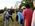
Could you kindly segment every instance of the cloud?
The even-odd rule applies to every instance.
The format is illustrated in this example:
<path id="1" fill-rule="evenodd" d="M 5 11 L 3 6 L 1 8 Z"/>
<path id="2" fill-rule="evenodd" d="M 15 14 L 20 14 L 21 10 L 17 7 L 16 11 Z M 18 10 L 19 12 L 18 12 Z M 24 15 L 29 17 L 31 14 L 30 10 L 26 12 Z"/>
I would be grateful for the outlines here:
<path id="1" fill-rule="evenodd" d="M 21 0 L 4 0 L 0 0 L 0 9 L 3 9 L 5 6 L 9 8 L 12 7 L 10 6 L 14 7 L 17 1 L 20 1 L 21 3 Z"/>

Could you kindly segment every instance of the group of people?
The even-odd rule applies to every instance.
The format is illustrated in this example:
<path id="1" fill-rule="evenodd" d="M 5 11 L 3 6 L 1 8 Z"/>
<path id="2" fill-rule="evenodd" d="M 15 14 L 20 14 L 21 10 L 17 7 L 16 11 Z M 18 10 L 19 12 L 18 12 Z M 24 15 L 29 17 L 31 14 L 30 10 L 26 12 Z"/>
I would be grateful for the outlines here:
<path id="1" fill-rule="evenodd" d="M 14 21 L 12 17 L 12 15 L 14 12 L 14 10 L 13 9 L 10 9 L 6 10 L 3 14 L 3 26 L 9 26 L 9 19 L 10 17 L 12 21 Z"/>
<path id="2" fill-rule="evenodd" d="M 16 15 L 16 20 L 21 24 L 23 25 L 21 26 L 35 26 L 35 9 L 33 13 L 33 11 L 30 7 L 30 5 L 28 4 L 26 4 L 24 9 L 23 10 L 21 9 L 20 8 Z"/>
<path id="3" fill-rule="evenodd" d="M 17 11 L 16 16 L 16 21 L 22 25 L 20 26 L 35 26 L 35 9 L 33 13 L 33 10 L 30 8 L 29 4 L 26 4 L 24 9 L 21 9 L 21 8 Z M 4 20 L 3 18 L 4 22 L 4 26 L 7 26 L 9 20 L 9 16 L 12 20 L 13 21 L 12 17 L 12 13 L 14 13 L 14 11 L 12 11 L 12 9 L 9 10 L 7 10 L 4 14 Z"/>

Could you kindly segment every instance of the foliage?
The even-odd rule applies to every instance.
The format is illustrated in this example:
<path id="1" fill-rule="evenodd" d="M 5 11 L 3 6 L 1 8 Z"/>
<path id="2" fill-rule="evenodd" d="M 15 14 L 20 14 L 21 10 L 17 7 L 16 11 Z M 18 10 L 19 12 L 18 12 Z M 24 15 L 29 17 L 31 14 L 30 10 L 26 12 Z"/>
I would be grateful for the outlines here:
<path id="1" fill-rule="evenodd" d="M 4 10 L 0 10 L 0 14 L 4 12 Z"/>
<path id="2" fill-rule="evenodd" d="M 26 6 L 24 5 L 28 3 L 29 4 L 32 9 L 33 7 L 33 2 L 26 2 L 26 0 L 24 4 L 23 2 L 25 1 L 22 0 L 21 5 L 22 6 Z"/>
<path id="3" fill-rule="evenodd" d="M 32 9 L 33 7 L 33 3 L 31 1 L 29 4 Z"/>

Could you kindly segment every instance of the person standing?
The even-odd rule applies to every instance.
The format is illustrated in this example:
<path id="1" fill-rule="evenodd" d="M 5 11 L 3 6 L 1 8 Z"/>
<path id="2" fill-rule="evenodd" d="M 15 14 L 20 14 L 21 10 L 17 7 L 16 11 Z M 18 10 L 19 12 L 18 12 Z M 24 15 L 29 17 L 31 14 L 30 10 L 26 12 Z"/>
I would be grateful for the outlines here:
<path id="1" fill-rule="evenodd" d="M 35 10 L 34 10 L 32 18 L 32 21 L 31 26 L 35 26 Z"/>
<path id="2" fill-rule="evenodd" d="M 12 13 L 14 13 L 12 9 L 10 9 L 6 11 L 5 10 L 3 20 L 4 26 L 9 26 L 9 19 L 10 17 L 13 22 Z"/>
<path id="3" fill-rule="evenodd" d="M 24 19 L 23 21 L 24 17 L 22 14 L 22 9 L 19 10 L 21 11 L 18 11 L 16 15 L 17 15 L 16 18 L 16 19 L 20 25 L 21 26 L 23 26 L 23 23 Z"/>
<path id="4" fill-rule="evenodd" d="M 23 13 L 24 19 L 24 26 L 31 26 L 32 16 L 33 11 L 32 10 L 29 5 L 30 4 L 26 4 L 25 7 L 27 8 L 24 9 L 22 15 Z"/>

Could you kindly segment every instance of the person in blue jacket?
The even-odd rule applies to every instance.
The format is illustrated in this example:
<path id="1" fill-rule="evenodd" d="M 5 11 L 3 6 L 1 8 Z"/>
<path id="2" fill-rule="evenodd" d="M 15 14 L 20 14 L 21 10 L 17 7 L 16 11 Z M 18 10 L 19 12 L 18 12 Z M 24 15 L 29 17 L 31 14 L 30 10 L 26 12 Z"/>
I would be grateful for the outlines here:
<path id="1" fill-rule="evenodd" d="M 16 16 L 16 20 L 21 24 L 23 24 L 24 18 L 24 16 L 22 14 L 22 10 L 21 9 L 17 12 Z"/>

